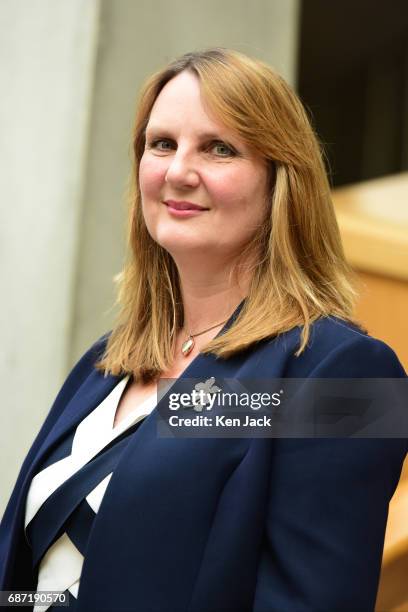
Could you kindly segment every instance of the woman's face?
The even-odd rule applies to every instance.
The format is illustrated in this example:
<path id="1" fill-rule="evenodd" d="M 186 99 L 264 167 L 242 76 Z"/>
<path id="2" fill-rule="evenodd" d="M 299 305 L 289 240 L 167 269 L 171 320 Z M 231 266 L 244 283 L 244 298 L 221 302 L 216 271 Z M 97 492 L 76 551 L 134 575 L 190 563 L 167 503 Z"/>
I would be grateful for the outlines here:
<path id="1" fill-rule="evenodd" d="M 267 195 L 268 173 L 266 163 L 229 130 L 208 114 L 202 102 L 199 81 L 193 73 L 185 70 L 167 83 L 155 101 L 146 130 L 146 147 L 140 164 L 139 175 L 143 212 L 147 227 L 151 237 L 176 258 L 201 254 L 203 258 L 218 257 L 223 260 L 237 257 L 265 218 L 267 206 Z"/>

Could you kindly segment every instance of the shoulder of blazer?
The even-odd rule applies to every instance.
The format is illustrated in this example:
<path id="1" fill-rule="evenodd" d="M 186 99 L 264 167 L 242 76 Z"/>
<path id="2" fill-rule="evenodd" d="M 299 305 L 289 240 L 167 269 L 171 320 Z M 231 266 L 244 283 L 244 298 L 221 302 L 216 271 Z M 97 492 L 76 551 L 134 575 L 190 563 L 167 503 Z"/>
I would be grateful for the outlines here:
<path id="1" fill-rule="evenodd" d="M 82 356 L 69 373 L 56 398 L 52 406 L 47 419 L 51 418 L 54 422 L 58 417 L 61 411 L 75 394 L 79 388 L 89 375 L 93 372 L 95 364 L 102 356 L 105 349 L 108 338 L 111 332 L 107 332 L 96 341 Z"/>
<path id="2" fill-rule="evenodd" d="M 333 316 L 318 318 L 311 326 L 309 341 L 303 352 L 297 358 L 295 354 L 300 345 L 301 327 L 297 327 L 274 338 L 261 347 L 260 351 L 284 353 L 286 361 L 284 371 L 284 376 L 304 378 L 308 377 L 359 378 L 396 377 L 394 378 L 407 377 L 404 369 L 394 351 L 385 343 L 365 333 L 351 323 Z"/>
<path id="3" fill-rule="evenodd" d="M 30 465 L 32 460 L 45 437 L 52 428 L 65 408 L 68 403 L 75 394 L 82 384 L 94 370 L 95 362 L 103 355 L 110 332 L 107 332 L 94 343 L 82 356 L 72 369 L 68 375 L 56 397 L 40 430 L 35 439 L 27 455 L 21 468 L 20 475 L 24 473 L 26 466 Z"/>

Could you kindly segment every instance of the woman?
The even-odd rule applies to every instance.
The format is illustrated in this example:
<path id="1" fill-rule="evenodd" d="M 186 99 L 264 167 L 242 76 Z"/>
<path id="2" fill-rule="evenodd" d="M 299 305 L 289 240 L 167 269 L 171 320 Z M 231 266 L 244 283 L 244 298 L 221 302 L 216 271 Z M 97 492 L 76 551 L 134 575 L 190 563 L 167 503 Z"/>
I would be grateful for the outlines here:
<path id="1" fill-rule="evenodd" d="M 391 348 L 367 335 L 351 321 L 354 295 L 341 245 L 319 147 L 300 102 L 284 80 L 263 63 L 226 49 L 212 49 L 183 56 L 149 79 L 141 96 L 134 133 L 134 178 L 129 221 L 130 258 L 120 278 L 121 317 L 112 332 L 92 346 L 70 373 L 25 461 L 4 518 L 1 534 L 2 590 L 62 590 L 69 594 L 73 610 L 109 610 L 233 612 L 372 610 L 375 602 L 389 499 L 395 489 L 407 447 L 405 439 L 199 439 L 158 437 L 156 427 L 156 393 L 159 380 L 191 378 L 344 378 L 405 377 L 402 367 Z"/>

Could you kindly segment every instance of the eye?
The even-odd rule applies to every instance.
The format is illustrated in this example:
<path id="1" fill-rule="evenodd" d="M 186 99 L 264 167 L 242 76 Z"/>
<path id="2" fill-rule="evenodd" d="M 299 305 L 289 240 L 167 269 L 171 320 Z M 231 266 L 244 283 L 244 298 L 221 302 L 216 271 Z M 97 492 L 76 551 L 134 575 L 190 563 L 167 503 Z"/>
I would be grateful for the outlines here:
<path id="1" fill-rule="evenodd" d="M 230 146 L 224 142 L 220 141 L 216 141 L 211 144 L 209 148 L 214 151 L 217 156 L 222 157 L 231 157 L 236 155 L 237 154 L 235 150 Z"/>
<path id="2" fill-rule="evenodd" d="M 147 144 L 147 148 L 152 149 L 154 149 L 160 152 L 165 152 L 169 151 L 173 148 L 173 144 L 171 140 L 167 139 L 155 139 Z"/>

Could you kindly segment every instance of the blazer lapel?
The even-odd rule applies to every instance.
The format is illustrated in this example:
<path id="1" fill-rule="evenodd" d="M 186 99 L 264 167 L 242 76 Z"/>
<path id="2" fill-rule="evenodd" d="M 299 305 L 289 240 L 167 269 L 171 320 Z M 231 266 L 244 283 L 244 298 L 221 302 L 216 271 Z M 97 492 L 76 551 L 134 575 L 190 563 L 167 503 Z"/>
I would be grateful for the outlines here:
<path id="1" fill-rule="evenodd" d="M 122 377 L 109 375 L 105 378 L 101 372 L 94 370 L 77 392 L 71 399 L 55 424 L 44 440 L 31 464 L 26 477 L 26 481 L 31 478 L 47 451 L 61 440 L 70 430 L 78 425 L 90 412 L 96 408 L 99 404 L 112 390 Z"/>

